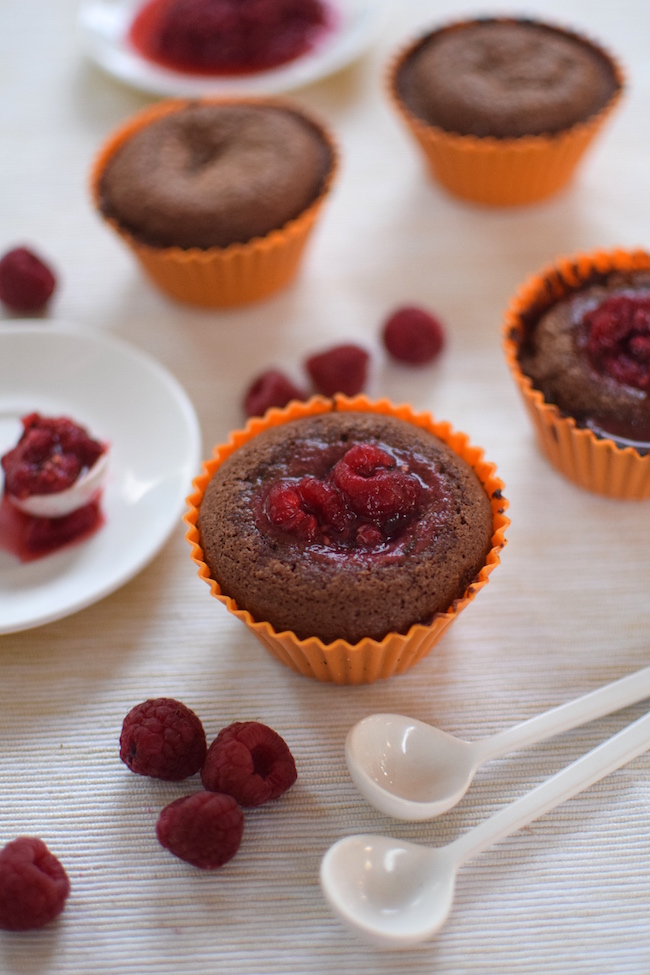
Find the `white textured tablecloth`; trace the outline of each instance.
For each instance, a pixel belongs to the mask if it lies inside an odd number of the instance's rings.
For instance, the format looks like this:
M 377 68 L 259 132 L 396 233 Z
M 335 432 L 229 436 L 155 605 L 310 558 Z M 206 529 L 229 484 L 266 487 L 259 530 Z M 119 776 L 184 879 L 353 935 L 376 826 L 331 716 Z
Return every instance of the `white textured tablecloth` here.
M 0 10 L 0 249 L 25 241 L 39 247 L 58 267 L 62 282 L 50 316 L 123 337 L 161 361 L 184 385 L 200 416 L 206 454 L 241 422 L 240 398 L 250 378 L 274 362 L 297 374 L 304 355 L 340 340 L 360 341 L 375 352 L 372 392 L 434 411 L 482 445 L 505 481 L 512 522 L 501 567 L 432 654 L 404 676 L 359 689 L 327 686 L 296 675 L 273 660 L 197 579 L 181 524 L 155 561 L 121 590 L 78 614 L 38 629 L 0 638 L 0 844 L 23 833 L 40 835 L 67 866 L 73 889 L 62 919 L 38 933 L 0 935 L 1 973 L 113 973 L 280 975 L 359 973 L 647 975 L 650 970 L 650 755 L 634 762 L 466 865 L 460 873 L 453 912 L 436 939 L 409 953 L 388 953 L 363 946 L 329 914 L 317 881 L 320 858 L 331 842 L 353 831 L 386 832 L 438 845 L 462 833 L 643 713 L 643 704 L 487 766 L 456 810 L 429 824 L 400 825 L 374 812 L 352 787 L 344 761 L 343 740 L 352 723 L 377 709 L 411 714 L 471 740 L 490 734 L 649 664 L 650 506 L 591 497 L 564 480 L 541 459 L 501 355 L 499 332 L 505 305 L 521 281 L 558 255 L 602 247 L 650 245 L 650 6 L 643 0 L 530 0 L 525 10 L 583 29 L 609 44 L 627 66 L 628 94 L 570 190 L 545 205 L 511 211 L 482 209 L 454 201 L 431 184 L 383 94 L 383 70 L 391 52 L 421 27 L 479 11 L 465 3 L 396 0 L 388 27 L 369 55 L 341 74 L 297 92 L 295 97 L 330 123 L 342 144 L 342 170 L 297 284 L 270 301 L 231 313 L 200 312 L 172 304 L 152 289 L 88 204 L 87 175 L 93 154 L 111 129 L 148 101 L 85 62 L 74 39 L 75 0 L 3 0 Z M 199 712 L 210 738 L 230 720 L 260 719 L 285 736 L 297 759 L 299 783 L 280 801 L 247 813 L 244 842 L 236 859 L 216 874 L 197 871 L 163 851 L 154 835 L 160 807 L 197 785 L 164 783 L 131 775 L 118 759 L 117 742 L 123 716 L 134 703 L 158 694 L 177 697 Z M 448 325 L 449 347 L 437 365 L 417 372 L 385 362 L 376 338 L 383 315 L 405 301 L 436 309 Z M 504 1 L 498 11 L 521 9 Z

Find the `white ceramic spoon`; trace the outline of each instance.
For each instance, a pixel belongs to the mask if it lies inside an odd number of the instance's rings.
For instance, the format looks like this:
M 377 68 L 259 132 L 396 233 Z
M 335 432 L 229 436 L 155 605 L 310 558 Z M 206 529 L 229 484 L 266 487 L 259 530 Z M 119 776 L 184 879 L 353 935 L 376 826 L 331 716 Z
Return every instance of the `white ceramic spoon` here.
M 650 748 L 650 717 L 648 713 L 607 741 L 446 846 L 432 848 L 385 836 L 367 834 L 346 837 L 333 845 L 322 859 L 320 874 L 322 888 L 329 905 L 343 921 L 371 943 L 392 948 L 411 947 L 431 937 L 442 925 L 451 909 L 457 870 L 464 862 L 576 794 Z
M 347 764 L 356 787 L 369 802 L 382 812 L 394 818 L 413 821 L 430 819 L 450 809 L 464 796 L 478 768 L 489 760 L 543 740 L 639 701 L 650 696 L 650 666 L 577 699 L 548 711 L 488 738 L 467 742 L 419 720 L 395 714 L 373 714 L 356 724 L 347 735 L 345 749 Z

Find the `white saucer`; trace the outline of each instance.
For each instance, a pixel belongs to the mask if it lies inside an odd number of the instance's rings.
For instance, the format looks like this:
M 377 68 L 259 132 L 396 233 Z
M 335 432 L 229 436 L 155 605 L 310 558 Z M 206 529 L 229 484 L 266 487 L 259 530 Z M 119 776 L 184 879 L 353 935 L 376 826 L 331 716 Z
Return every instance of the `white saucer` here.
M 162 68 L 143 58 L 130 45 L 127 38 L 129 28 L 135 13 L 143 4 L 143 0 L 82 0 L 79 10 L 77 24 L 80 43 L 86 54 L 108 73 L 138 89 L 155 95 L 198 97 L 204 95 L 241 94 L 276 94 L 311 83 L 336 71 L 350 63 L 368 48 L 378 35 L 384 23 L 390 0 L 333 0 L 332 4 L 338 16 L 338 25 L 316 49 L 284 66 L 250 76 L 210 77 L 191 75 Z
M 181 519 L 185 499 L 200 465 L 200 431 L 194 408 L 178 382 L 154 360 L 122 341 L 69 324 L 51 321 L 0 322 L 0 456 L 16 443 L 22 428 L 18 418 L 35 410 L 50 416 L 67 415 L 87 428 L 92 435 L 109 444 L 109 469 L 101 505 L 107 522 L 89 539 L 26 564 L 0 548 L 0 635 L 24 630 L 65 617 L 110 594 L 138 573 L 156 554 Z

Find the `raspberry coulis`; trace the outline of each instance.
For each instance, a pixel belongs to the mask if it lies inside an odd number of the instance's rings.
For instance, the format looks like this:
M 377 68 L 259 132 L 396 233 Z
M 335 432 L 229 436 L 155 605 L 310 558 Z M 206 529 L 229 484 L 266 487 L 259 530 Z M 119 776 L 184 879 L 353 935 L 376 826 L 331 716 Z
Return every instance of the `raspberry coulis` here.
M 287 464 L 286 475 L 262 491 L 256 512 L 258 527 L 265 534 L 274 536 L 277 542 L 313 548 L 315 557 L 358 554 L 362 556 L 388 557 L 422 549 L 436 530 L 450 502 L 430 465 L 416 456 L 381 444 L 370 443 L 326 445 L 315 441 L 305 445 L 304 453 Z
M 129 31 L 129 41 L 142 56 L 166 68 L 192 74 L 205 75 L 251 74 L 281 66 L 314 49 L 321 40 L 336 24 L 331 10 L 318 0 L 149 0 L 138 12 Z
M 47 495 L 63 491 L 72 486 L 80 476 L 90 469 L 105 450 L 106 446 L 90 437 L 85 429 L 66 417 L 49 418 L 34 412 L 22 418 L 23 433 L 17 445 L 0 459 L 5 478 L 5 488 L 0 507 L 0 547 L 7 549 L 24 561 L 29 561 L 91 536 L 104 522 L 98 498 L 61 517 L 36 517 L 20 511 L 11 503 L 10 496 L 23 500 L 34 495 Z

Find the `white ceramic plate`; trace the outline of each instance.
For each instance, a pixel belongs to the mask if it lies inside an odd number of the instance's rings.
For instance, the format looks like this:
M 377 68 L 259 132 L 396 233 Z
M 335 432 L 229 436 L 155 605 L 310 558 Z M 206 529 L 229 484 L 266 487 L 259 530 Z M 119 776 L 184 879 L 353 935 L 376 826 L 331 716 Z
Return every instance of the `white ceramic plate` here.
M 41 323 L 29 321 L 0 323 L 0 455 L 16 443 L 21 430 L 20 416 L 37 410 L 45 415 L 67 415 L 87 428 L 91 434 L 110 445 L 109 468 L 101 506 L 107 522 L 87 540 L 26 564 L 0 548 L 0 634 L 16 632 L 58 619 L 84 608 L 117 589 L 140 571 L 151 560 L 180 521 L 184 502 L 200 463 L 200 431 L 194 408 L 178 382 L 155 361 L 122 341 L 71 325 L 49 320 Z
M 128 41 L 128 31 L 136 11 L 142 6 L 143 0 L 82 0 L 78 14 L 78 36 L 85 53 L 108 73 L 136 88 L 155 95 L 198 97 L 202 95 L 243 94 L 276 94 L 311 83 L 336 71 L 350 63 L 368 48 L 378 35 L 384 23 L 390 0 L 332 0 L 331 4 L 337 15 L 337 25 L 314 50 L 284 66 L 247 76 L 202 77 L 164 69 L 141 57 Z

